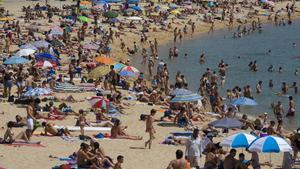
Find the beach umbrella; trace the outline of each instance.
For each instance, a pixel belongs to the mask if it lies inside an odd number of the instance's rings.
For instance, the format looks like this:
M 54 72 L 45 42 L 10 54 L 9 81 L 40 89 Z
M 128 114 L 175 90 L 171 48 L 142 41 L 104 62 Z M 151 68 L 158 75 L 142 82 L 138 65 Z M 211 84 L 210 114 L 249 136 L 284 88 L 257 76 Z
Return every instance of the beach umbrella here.
M 91 71 L 88 75 L 88 78 L 97 79 L 100 77 L 104 76 L 109 73 L 110 69 L 110 67 L 108 66 L 99 66 L 97 67 Z
M 170 13 L 174 15 L 180 14 L 181 12 L 180 11 L 176 9 L 177 10 L 172 10 Z
M 140 17 L 135 16 L 132 16 L 127 18 L 128 20 L 139 21 L 137 20 L 142 20 L 142 18 Z
M 66 83 L 58 83 L 54 88 L 55 91 L 60 92 L 79 92 L 83 90 L 83 88 L 69 83 L 64 82 Z
M 114 70 L 119 71 L 126 66 L 127 65 L 125 65 L 121 63 L 118 63 L 114 64 Z
M 179 7 L 175 4 L 171 4 L 168 6 L 172 9 L 175 9 Z
M 51 44 L 50 43 L 44 40 L 38 40 L 40 41 L 36 41 L 32 44 L 36 47 L 39 48 L 49 48 L 47 47 Z
M 96 57 L 95 60 L 100 63 L 108 65 L 111 65 L 113 62 L 113 60 L 107 57 L 103 56 L 98 56 L 100 57 Z
M 45 60 L 40 60 L 36 65 L 37 67 L 44 68 L 51 68 L 49 67 L 53 68 L 56 68 L 57 66 L 58 65 L 54 62 L 52 62 Z
M 142 9 L 138 6 L 137 6 L 130 7 L 136 11 L 142 11 Z
M 178 88 L 174 89 L 170 92 L 170 95 L 174 96 L 181 95 L 186 95 L 193 94 L 193 92 L 186 89 Z
M 38 60 L 49 60 L 54 62 L 57 63 L 59 62 L 57 58 L 58 57 L 56 57 L 53 55 L 49 53 L 40 53 L 36 55 L 35 54 L 35 58 Z
M 222 146 L 234 148 L 247 148 L 253 141 L 257 139 L 255 136 L 249 134 L 243 133 L 237 133 L 235 134 L 230 136 L 223 139 L 223 140 L 220 144 L 220 146 Z
M 85 16 L 78 16 L 78 20 L 82 22 L 90 22 L 93 20 Z
M 64 44 L 62 42 L 57 39 L 52 39 L 54 40 L 50 41 L 50 44 L 53 46 L 60 47 L 58 46 L 63 46 Z
M 91 5 L 91 2 L 87 1 L 82 1 L 81 0 L 80 5 Z
M 241 128 L 243 125 L 243 123 L 238 120 L 231 118 L 224 118 L 217 120 L 210 123 L 208 124 L 215 127 L 216 128 L 223 128 L 227 129 L 234 128 Z
M 31 55 L 35 53 L 35 50 L 31 49 L 22 49 L 18 51 L 15 55 L 16 56 L 27 56 Z
M 238 106 L 245 105 L 252 106 L 257 105 L 257 102 L 255 100 L 245 97 L 239 97 L 241 98 L 237 98 L 232 100 L 232 104 Z
M 134 67 L 130 66 L 125 66 L 124 69 L 123 67 L 119 73 L 121 76 L 136 77 L 139 75 L 139 70 Z
M 110 19 L 109 20 L 110 23 L 115 23 L 120 22 L 119 19 L 115 18 L 112 18 Z
M 106 0 L 107 3 L 118 3 L 122 2 L 122 0 Z
M 103 17 L 110 18 L 114 18 L 118 17 L 118 14 L 116 12 L 110 11 L 105 12 L 103 15 L 105 16 Z
M 92 9 L 99 10 L 104 9 L 103 5 L 98 5 L 100 4 L 93 6 Z
M 7 65 L 18 64 L 22 64 L 27 63 L 30 61 L 28 59 L 21 57 L 17 56 L 13 56 L 11 57 L 6 59 L 3 64 Z
M 90 104 L 92 107 L 93 108 L 107 108 L 108 104 L 109 104 L 109 100 L 104 98 L 104 97 L 99 96 L 96 96 L 92 97 L 88 99 L 87 99 Z
M 190 102 L 194 102 L 202 99 L 203 97 L 196 93 L 193 93 L 191 94 L 177 95 L 169 102 L 173 103 L 177 103 Z
M 38 48 L 31 44 L 24 44 L 26 45 L 22 45 L 18 48 L 23 49 L 28 49 L 37 50 Z
M 262 137 L 257 139 L 251 143 L 251 144 L 248 148 L 249 151 L 252 151 L 260 153 L 272 153 L 287 152 L 291 152 L 292 150 L 291 146 L 287 143 L 287 141 L 280 137 L 274 136 L 265 136 L 267 137 Z
M 30 90 L 25 93 L 24 92 L 24 96 L 29 97 L 40 96 L 49 95 L 53 94 L 53 91 L 51 89 L 47 88 L 35 88 L 31 90 Z
M 99 47 L 95 44 L 91 43 L 87 43 L 89 44 L 84 44 L 83 47 L 84 49 L 93 50 L 98 50 Z
M 287 143 L 287 141 L 280 137 L 274 136 L 265 136 L 267 137 L 263 137 L 259 138 L 252 142 L 248 148 L 249 151 L 261 153 L 270 153 L 270 157 L 269 162 L 271 165 L 271 153 L 289 152 L 293 151 L 292 150 L 291 146 Z
M 14 19 L 6 17 L 2 17 L 1 19 L 0 17 L 0 21 L 4 22 L 8 21 L 12 21 Z
M 127 4 L 138 4 L 140 1 L 141 0 L 127 0 Z

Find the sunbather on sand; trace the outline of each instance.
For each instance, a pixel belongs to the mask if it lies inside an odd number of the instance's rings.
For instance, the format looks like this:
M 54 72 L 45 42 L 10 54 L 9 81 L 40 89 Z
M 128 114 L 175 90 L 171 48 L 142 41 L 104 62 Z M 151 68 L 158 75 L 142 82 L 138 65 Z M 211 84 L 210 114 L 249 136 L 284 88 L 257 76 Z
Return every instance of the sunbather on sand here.
M 142 137 L 138 136 L 131 136 L 125 133 L 124 131 L 127 127 L 128 126 L 122 127 L 121 128 L 121 124 L 120 120 L 116 120 L 114 123 L 114 125 L 111 130 L 111 138 L 118 139 L 123 139 L 138 140 L 142 140 Z
M 106 110 L 102 108 L 101 110 L 96 110 L 96 114 L 95 112 L 96 118 L 96 123 L 92 123 L 91 126 L 98 127 L 112 127 L 113 125 L 113 124 L 110 120 L 112 119 L 108 117 L 104 114 L 106 111 Z
M 4 137 L 2 141 L 0 142 L 4 143 L 8 143 L 10 144 L 16 142 L 18 140 L 23 140 L 27 143 L 34 144 L 40 144 L 40 142 L 31 142 L 30 140 L 32 132 L 30 129 L 26 129 L 26 130 L 21 132 L 17 135 L 14 138 L 14 134 L 12 130 L 13 124 L 13 122 L 8 122 L 7 127 L 7 129 L 4 135 Z
M 47 135 L 48 133 L 54 136 L 63 136 L 63 135 L 67 136 L 71 136 L 71 134 L 67 128 L 62 128 L 58 129 L 54 128 L 54 126 L 55 124 L 47 122 L 43 122 L 42 125 L 44 128 L 44 133 L 41 133 L 41 135 Z

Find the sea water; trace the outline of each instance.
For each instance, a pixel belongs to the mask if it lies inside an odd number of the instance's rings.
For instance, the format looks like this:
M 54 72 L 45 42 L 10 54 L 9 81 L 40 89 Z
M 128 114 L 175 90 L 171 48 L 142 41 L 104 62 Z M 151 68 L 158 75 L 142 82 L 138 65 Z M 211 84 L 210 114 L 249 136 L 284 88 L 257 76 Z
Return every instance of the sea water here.
M 186 37 L 181 43 L 177 41 L 176 45 L 179 49 L 179 58 L 169 59 L 169 48 L 174 48 L 174 43 L 159 46 L 159 55 L 160 59 L 167 63 L 170 74 L 170 78 L 174 84 L 176 72 L 179 71 L 184 74 L 187 79 L 190 90 L 197 91 L 199 87 L 199 81 L 203 73 L 209 68 L 214 71 L 218 72 L 218 64 L 222 58 L 230 66 L 226 74 L 226 82 L 223 88 L 218 89 L 225 98 L 226 90 L 231 89 L 235 86 L 239 86 L 242 88 L 246 85 L 251 85 L 254 97 L 258 104 L 257 106 L 242 106 L 240 112 L 255 116 L 264 112 L 268 112 L 271 118 L 275 118 L 270 104 L 274 102 L 280 101 L 284 104 L 285 114 L 288 109 L 288 97 L 277 96 L 276 93 L 281 91 L 282 82 L 286 82 L 291 86 L 293 82 L 300 83 L 300 75 L 296 76 L 294 74 L 295 69 L 300 67 L 300 59 L 295 59 L 295 57 L 300 56 L 300 21 L 294 21 L 292 25 L 276 27 L 272 24 L 264 24 L 262 33 L 255 32 L 241 38 L 233 39 L 233 32 L 225 30 L 217 31 L 212 35 L 203 34 L 199 37 Z M 300 104 L 299 95 L 295 95 L 293 88 L 290 88 L 288 94 L 294 96 L 296 104 L 296 117 L 283 119 L 290 130 L 300 126 Z M 249 62 L 257 60 L 258 72 L 251 72 L 248 66 Z M 256 85 L 260 80 L 263 81 L 263 90 L 261 94 L 256 94 Z M 207 59 L 206 64 L 199 64 L 199 56 L 204 51 Z M 268 87 L 268 82 L 272 78 L 274 86 L 272 90 Z M 274 67 L 274 72 L 268 72 L 267 67 L 272 64 Z M 283 67 L 283 73 L 278 72 L 279 67 Z M 297 47 L 293 47 L 292 43 L 296 43 Z M 184 55 L 185 53 L 189 54 L 185 59 Z M 271 54 L 267 54 L 269 49 L 271 50 Z

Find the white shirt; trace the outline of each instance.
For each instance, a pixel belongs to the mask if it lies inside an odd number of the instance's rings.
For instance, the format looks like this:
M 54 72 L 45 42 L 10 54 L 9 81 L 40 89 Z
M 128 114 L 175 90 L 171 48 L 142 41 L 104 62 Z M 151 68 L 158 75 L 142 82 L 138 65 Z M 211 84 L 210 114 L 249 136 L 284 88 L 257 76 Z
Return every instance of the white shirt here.
M 193 156 L 200 157 L 202 153 L 202 143 L 200 138 L 199 137 L 195 139 L 195 137 L 194 139 L 192 135 L 191 138 L 187 140 L 186 149 L 186 156 Z

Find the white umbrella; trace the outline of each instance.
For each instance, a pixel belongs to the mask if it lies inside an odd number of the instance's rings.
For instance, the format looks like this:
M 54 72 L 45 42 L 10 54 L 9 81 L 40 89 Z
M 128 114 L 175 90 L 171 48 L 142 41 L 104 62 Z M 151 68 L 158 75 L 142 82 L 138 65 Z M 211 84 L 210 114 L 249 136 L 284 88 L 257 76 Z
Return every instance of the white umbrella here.
M 133 16 L 131 17 L 129 17 L 126 19 L 135 21 L 142 20 L 142 18 L 141 17 Z
M 18 51 L 15 55 L 16 56 L 20 56 L 18 57 L 23 56 L 27 56 L 31 55 L 35 53 L 35 50 L 31 49 L 22 49 Z

